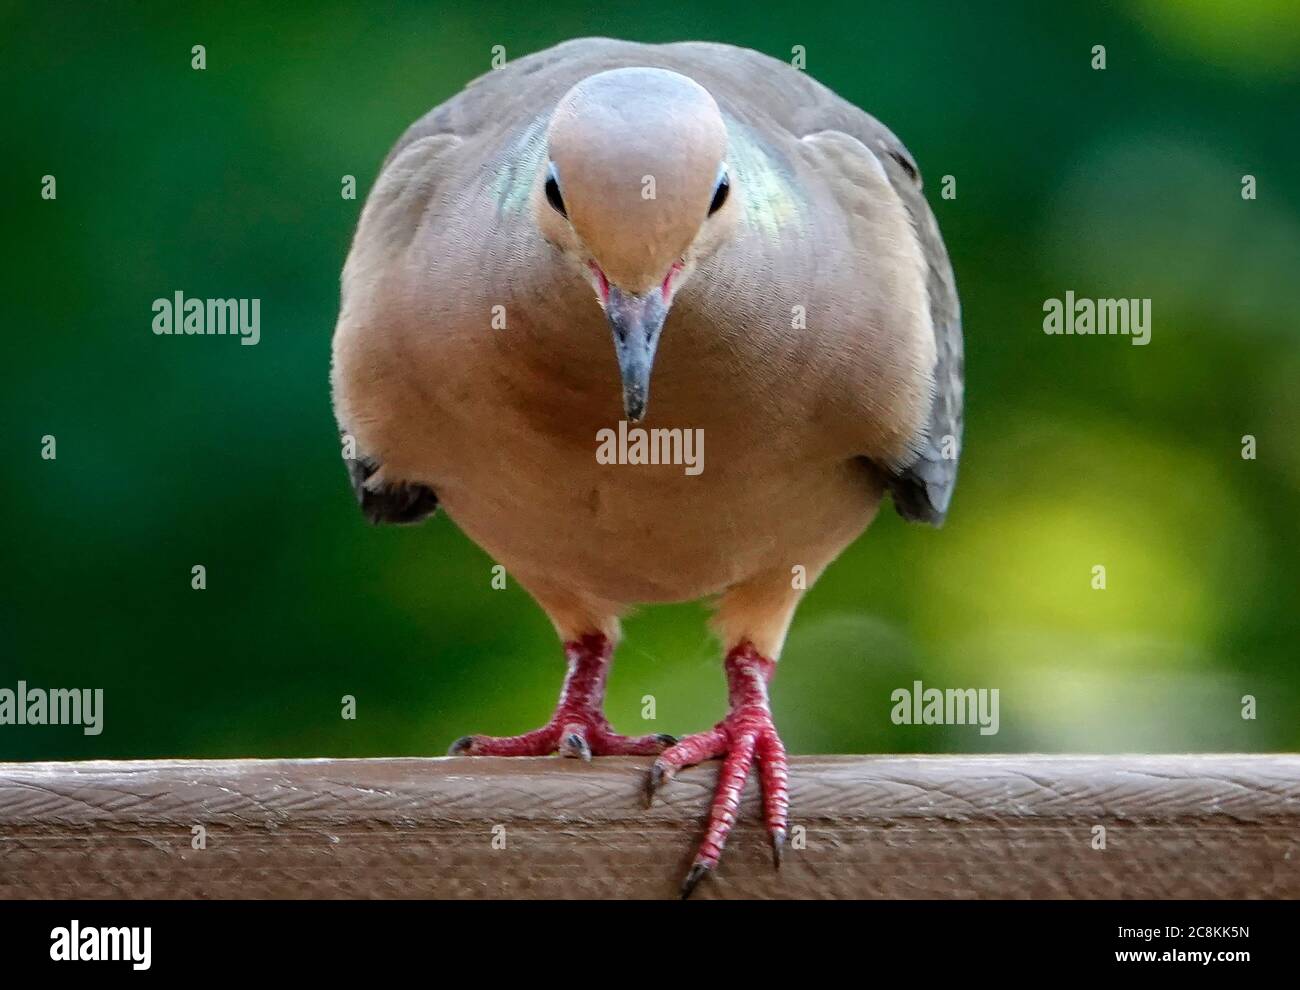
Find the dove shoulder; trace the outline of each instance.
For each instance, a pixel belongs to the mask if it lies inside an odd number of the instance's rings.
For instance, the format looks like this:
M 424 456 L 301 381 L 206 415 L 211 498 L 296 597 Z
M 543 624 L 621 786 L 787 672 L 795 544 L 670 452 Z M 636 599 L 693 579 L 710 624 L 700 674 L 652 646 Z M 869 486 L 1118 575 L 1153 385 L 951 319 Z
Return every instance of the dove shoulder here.
M 862 394 L 863 455 L 880 467 L 899 513 L 908 520 L 941 525 L 947 513 L 957 473 L 963 425 L 964 365 L 961 313 L 952 267 L 934 215 L 923 193 L 920 168 L 902 141 L 880 121 L 792 66 L 757 52 L 704 42 L 672 46 L 709 67 L 700 81 L 723 95 L 731 112 L 772 143 L 781 132 L 805 145 L 814 175 L 810 200 L 828 197 L 813 214 L 829 228 L 844 223 L 843 242 L 828 231 L 820 238 L 818 274 L 830 266 L 825 256 L 829 250 L 847 248 L 858 271 L 855 279 L 819 280 L 817 291 L 843 293 L 836 307 L 858 318 L 838 329 L 857 338 L 833 342 L 858 354 L 860 383 Z M 896 307 L 892 318 L 881 324 L 879 306 L 872 306 L 870 279 L 888 288 Z M 920 374 L 909 374 L 903 364 L 920 360 Z
M 964 409 L 964 346 L 960 304 L 951 262 L 936 219 L 924 195 L 920 170 L 902 142 L 880 123 L 870 118 L 863 134 L 907 212 L 922 259 L 927 304 L 934 343 L 933 392 L 924 431 L 913 438 L 914 460 L 888 472 L 888 484 L 898 513 L 906 519 L 940 526 L 946 517 L 956 479 L 962 437 Z

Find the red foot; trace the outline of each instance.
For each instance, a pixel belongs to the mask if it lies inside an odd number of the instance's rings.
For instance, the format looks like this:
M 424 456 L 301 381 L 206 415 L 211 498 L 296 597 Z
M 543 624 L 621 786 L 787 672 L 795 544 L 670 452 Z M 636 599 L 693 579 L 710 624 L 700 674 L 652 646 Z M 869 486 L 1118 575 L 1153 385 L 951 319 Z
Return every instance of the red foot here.
M 788 803 L 788 770 L 785 750 L 772 721 L 766 688 L 776 664 L 760 655 L 747 641 L 729 651 L 724 663 L 729 686 L 730 713 L 712 729 L 687 736 L 663 752 L 651 768 L 647 786 L 648 800 L 681 769 L 715 757 L 725 757 L 709 816 L 706 833 L 682 887 L 682 896 L 687 898 L 698 882 L 716 868 L 725 842 L 735 822 L 743 785 L 753 764 L 757 759 L 762 790 L 765 824 L 771 840 L 775 866 L 780 866 L 787 831 Z
M 545 726 L 526 734 L 510 737 L 464 736 L 451 745 L 448 755 L 537 756 L 558 752 L 563 756 L 590 760 L 593 755 L 656 755 L 673 743 L 674 737 L 664 734 L 629 737 L 614 733 L 602 711 L 606 681 L 612 655 L 612 645 L 604 635 L 591 634 L 565 644 L 568 670 L 555 714 Z

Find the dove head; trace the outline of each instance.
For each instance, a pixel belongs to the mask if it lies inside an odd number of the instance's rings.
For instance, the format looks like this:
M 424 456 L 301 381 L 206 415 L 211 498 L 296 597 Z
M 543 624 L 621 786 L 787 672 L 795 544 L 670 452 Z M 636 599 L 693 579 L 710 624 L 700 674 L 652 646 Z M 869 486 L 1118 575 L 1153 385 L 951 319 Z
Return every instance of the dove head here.
M 580 81 L 563 97 L 553 113 L 547 133 L 547 155 L 535 192 L 535 210 L 542 233 L 563 253 L 572 274 L 589 281 L 610 325 L 622 380 L 625 413 L 634 423 L 644 416 L 654 358 L 660 334 L 674 296 L 698 264 L 727 237 L 735 222 L 734 180 L 726 165 L 727 130 L 717 105 L 705 88 L 679 73 L 653 68 L 625 68 L 602 72 Z

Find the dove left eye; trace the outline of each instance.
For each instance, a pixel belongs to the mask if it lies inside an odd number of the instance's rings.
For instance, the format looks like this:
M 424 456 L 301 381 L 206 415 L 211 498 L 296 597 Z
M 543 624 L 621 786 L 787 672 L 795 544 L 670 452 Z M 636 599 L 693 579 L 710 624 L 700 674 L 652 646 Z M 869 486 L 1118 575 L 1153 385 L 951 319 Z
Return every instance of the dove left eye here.
M 728 198 L 729 190 L 729 177 L 725 172 L 719 179 L 708 211 L 710 216 L 717 212 L 724 204 Z

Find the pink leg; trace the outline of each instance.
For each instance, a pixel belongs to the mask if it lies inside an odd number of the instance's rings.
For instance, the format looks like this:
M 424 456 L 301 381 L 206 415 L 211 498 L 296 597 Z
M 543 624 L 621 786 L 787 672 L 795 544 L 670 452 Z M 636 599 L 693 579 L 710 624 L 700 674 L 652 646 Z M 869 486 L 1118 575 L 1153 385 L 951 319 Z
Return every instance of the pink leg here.
M 683 898 L 689 895 L 699 881 L 715 869 L 728 836 L 734 825 L 744 783 L 754 762 L 758 763 L 763 794 L 765 825 L 770 836 L 775 864 L 779 867 L 786 837 L 788 808 L 788 774 L 786 752 L 772 721 L 766 688 L 775 667 L 774 662 L 761 656 L 747 641 L 730 650 L 724 663 L 729 686 L 730 713 L 712 729 L 686 737 L 663 752 L 651 767 L 647 788 L 648 799 L 679 770 L 711 758 L 724 757 L 705 833 L 693 864 L 682 886 Z
M 545 726 L 522 735 L 510 737 L 466 736 L 453 743 L 448 755 L 535 756 L 558 752 L 563 756 L 590 760 L 593 755 L 656 755 L 674 742 L 673 736 L 663 734 L 628 737 L 614 733 L 603 713 L 605 686 L 612 655 L 612 645 L 604 635 L 592 634 L 564 644 L 568 669 L 556 711 Z

